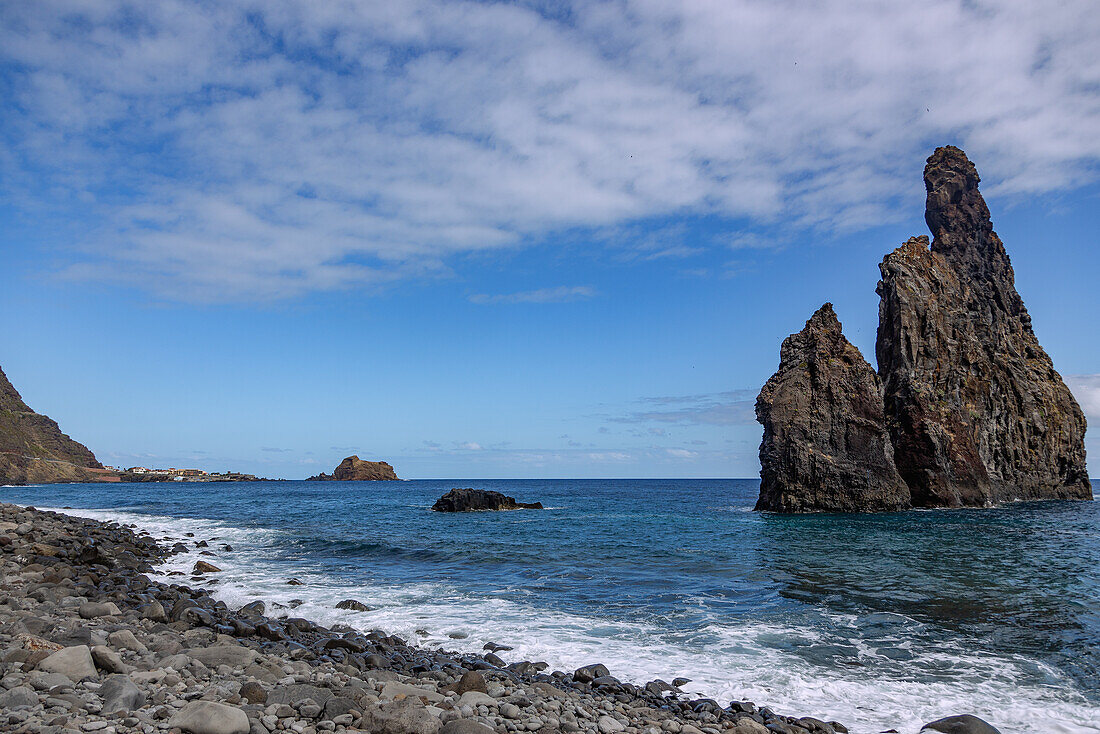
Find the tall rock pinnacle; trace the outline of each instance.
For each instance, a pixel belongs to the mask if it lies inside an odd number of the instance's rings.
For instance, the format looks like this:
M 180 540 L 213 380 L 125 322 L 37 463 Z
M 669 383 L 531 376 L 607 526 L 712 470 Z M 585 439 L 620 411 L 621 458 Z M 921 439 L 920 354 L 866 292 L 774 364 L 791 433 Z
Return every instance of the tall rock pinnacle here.
M 1085 469 L 1085 417 L 1034 334 L 1030 317 L 1014 285 L 1014 275 L 1007 252 L 992 226 L 989 211 L 979 191 L 977 170 L 960 149 L 950 146 L 938 148 L 928 160 L 924 175 L 927 192 L 926 220 L 934 238 L 929 249 L 927 237 L 912 238 L 885 258 L 880 267 L 880 320 L 876 350 L 884 391 L 886 420 L 894 446 L 896 466 L 909 487 L 915 506 L 981 505 L 1016 499 L 1064 498 L 1091 499 L 1091 488 Z
M 896 468 L 884 421 L 881 389 L 877 375 L 858 350 L 845 337 L 831 304 L 825 303 L 807 322 L 803 330 L 784 339 L 779 369 L 764 386 L 756 402 L 757 419 L 765 428 L 760 450 L 762 484 L 756 509 L 786 512 L 832 511 L 837 512 L 898 510 L 909 506 L 909 492 Z

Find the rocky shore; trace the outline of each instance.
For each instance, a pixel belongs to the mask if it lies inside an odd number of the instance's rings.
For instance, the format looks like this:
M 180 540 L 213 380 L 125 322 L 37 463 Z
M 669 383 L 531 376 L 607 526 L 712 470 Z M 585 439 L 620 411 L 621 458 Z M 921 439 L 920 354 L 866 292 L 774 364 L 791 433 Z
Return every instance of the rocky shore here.
M 191 577 L 195 587 L 151 581 L 155 565 L 188 548 L 181 543 L 171 547 L 134 528 L 0 503 L 0 730 L 12 732 L 134 734 L 189 732 L 193 734 L 255 734 L 371 731 L 381 734 L 483 734 L 521 732 L 580 734 L 844 734 L 846 726 L 809 717 L 786 717 L 747 701 L 724 702 L 686 697 L 675 685 L 656 680 L 641 687 L 615 679 L 602 664 L 587 665 L 571 673 L 548 670 L 545 663 L 522 661 L 507 663 L 496 655 L 510 648 L 495 645 L 478 655 L 428 650 L 377 630 L 365 634 L 342 625 L 328 629 L 302 618 L 266 616 L 264 601 L 256 600 L 235 611 L 213 598 L 201 575 Z M 208 538 L 191 542 L 215 547 Z

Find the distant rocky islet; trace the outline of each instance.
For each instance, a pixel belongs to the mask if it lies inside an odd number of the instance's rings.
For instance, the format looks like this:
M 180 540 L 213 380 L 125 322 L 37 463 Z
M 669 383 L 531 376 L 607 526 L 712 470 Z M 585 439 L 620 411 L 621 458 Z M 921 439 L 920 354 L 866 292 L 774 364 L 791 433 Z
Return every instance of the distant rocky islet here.
M 323 472 L 307 479 L 307 481 L 400 481 L 391 465 L 383 461 L 369 461 L 360 459 L 356 454 L 345 458 L 333 471 L 331 475 Z
M 839 512 L 895 510 L 916 507 L 986 506 L 1004 501 L 1038 499 L 1093 499 L 1085 463 L 1085 416 L 1035 336 L 1030 317 L 1014 285 L 1014 275 L 1006 250 L 992 227 L 989 211 L 978 189 L 978 172 L 962 150 L 949 145 L 935 150 L 924 172 L 927 193 L 926 220 L 935 239 L 915 236 L 887 256 L 881 265 L 879 324 L 876 347 L 878 374 L 847 340 L 829 303 L 812 316 L 802 331 L 784 340 L 779 368 L 762 390 L 756 403 L 757 420 L 765 426 L 760 451 L 762 483 L 756 509 L 786 512 Z

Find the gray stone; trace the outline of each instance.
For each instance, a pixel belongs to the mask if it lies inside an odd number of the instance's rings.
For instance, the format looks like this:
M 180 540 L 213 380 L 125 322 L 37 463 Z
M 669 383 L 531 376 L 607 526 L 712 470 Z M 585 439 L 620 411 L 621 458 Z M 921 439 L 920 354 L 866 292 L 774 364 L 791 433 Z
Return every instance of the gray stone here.
M 79 645 L 60 650 L 50 655 L 38 664 L 38 669 L 43 671 L 59 673 L 74 681 L 79 681 L 98 677 L 89 647 L 85 645 Z
M 324 715 L 326 719 L 333 720 L 337 717 L 348 713 L 352 711 L 361 711 L 362 707 L 353 700 L 349 698 L 341 696 L 335 696 L 326 702 L 324 709 Z
M 378 707 L 364 712 L 364 727 L 375 734 L 437 734 L 442 727 L 441 721 L 430 713 L 416 700 L 409 698 L 385 703 Z
M 458 719 L 447 723 L 441 729 L 439 734 L 495 734 L 495 730 L 479 722 L 469 719 Z
M 615 719 L 609 716 L 601 716 L 598 721 L 598 728 L 601 734 L 614 734 L 625 730 L 625 726 Z
M 104 702 L 100 713 L 128 712 L 138 709 L 145 705 L 146 696 L 133 682 L 128 676 L 116 674 L 108 677 L 101 687 L 98 693 Z
M 393 699 L 399 696 L 412 697 L 424 699 L 430 703 L 435 703 L 444 700 L 444 696 L 436 691 L 408 684 L 390 681 L 384 684 L 383 688 L 380 694 L 380 698 L 387 699 Z
M 257 681 L 248 681 L 241 686 L 239 693 L 240 696 L 252 704 L 266 704 L 268 696 L 266 690 Z
M 7 691 L 0 695 L 0 709 L 13 709 L 21 707 L 31 707 L 35 706 L 39 703 L 37 694 L 30 687 L 24 686 L 18 686 Z
M 258 654 L 254 651 L 245 647 L 233 645 L 216 645 L 211 647 L 190 649 L 185 651 L 188 656 L 200 661 L 209 667 L 215 667 L 223 664 L 232 667 L 246 667 L 257 660 Z
M 923 726 L 921 731 L 934 731 L 946 734 L 1000 734 L 999 730 L 978 717 L 967 714 L 947 717 L 929 723 Z
M 470 706 L 475 707 L 479 705 L 494 706 L 498 704 L 497 700 L 487 694 L 475 691 L 468 691 L 460 696 L 458 703 L 459 706 Z
M 108 634 L 108 643 L 115 648 L 131 650 L 140 653 L 148 652 L 148 648 L 134 636 L 133 632 L 129 630 L 119 630 Z
M 192 734 L 249 734 L 250 726 L 248 718 L 244 711 L 239 708 L 209 701 L 191 701 L 169 720 L 169 726 L 178 728 Z
M 316 703 L 323 706 L 333 695 L 331 690 L 305 684 L 294 684 L 278 687 L 268 693 L 267 704 L 283 704 L 292 705 L 306 699 L 311 699 Z
M 117 606 L 112 602 L 99 603 L 95 602 L 89 602 L 80 605 L 78 611 L 81 618 L 85 619 L 89 619 L 107 616 L 117 616 L 122 613 Z
M 98 645 L 91 648 L 91 656 L 96 667 L 108 673 L 124 673 L 128 671 L 128 667 L 123 662 L 119 654 L 107 647 Z
M 508 719 L 519 719 L 522 715 L 522 710 L 516 705 L 512 703 L 504 703 L 499 706 L 499 711 L 500 715 Z

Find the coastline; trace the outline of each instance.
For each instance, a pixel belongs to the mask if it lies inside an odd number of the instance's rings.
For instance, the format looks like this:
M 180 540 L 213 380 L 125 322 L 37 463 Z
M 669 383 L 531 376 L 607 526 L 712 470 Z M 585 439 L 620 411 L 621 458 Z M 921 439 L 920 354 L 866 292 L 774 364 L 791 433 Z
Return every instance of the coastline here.
M 841 733 L 848 728 L 809 717 L 783 716 L 749 702 L 720 703 L 710 699 L 692 699 L 661 680 L 638 686 L 618 681 L 603 666 L 589 662 L 573 673 L 546 670 L 544 663 L 523 661 L 506 664 L 491 651 L 476 655 L 422 648 L 379 630 L 363 634 L 341 624 L 327 628 L 302 618 L 266 616 L 263 603 L 251 603 L 234 612 L 192 577 L 197 587 L 152 581 L 145 575 L 182 549 L 163 546 L 148 533 L 111 523 L 3 503 L 0 507 L 0 554 L 6 598 L 0 605 L 0 631 L 7 698 L 17 689 L 24 708 L 6 706 L 9 727 L 15 732 L 95 731 L 150 734 L 189 726 L 185 715 L 221 715 L 229 729 L 205 728 L 208 734 L 343 731 L 369 730 L 395 734 L 465 734 L 529 731 L 604 734 L 762 734 L 769 731 Z M 51 678 L 43 670 L 60 647 L 92 666 L 87 681 Z M 108 711 L 118 703 L 99 696 L 122 688 L 130 698 L 126 710 Z

